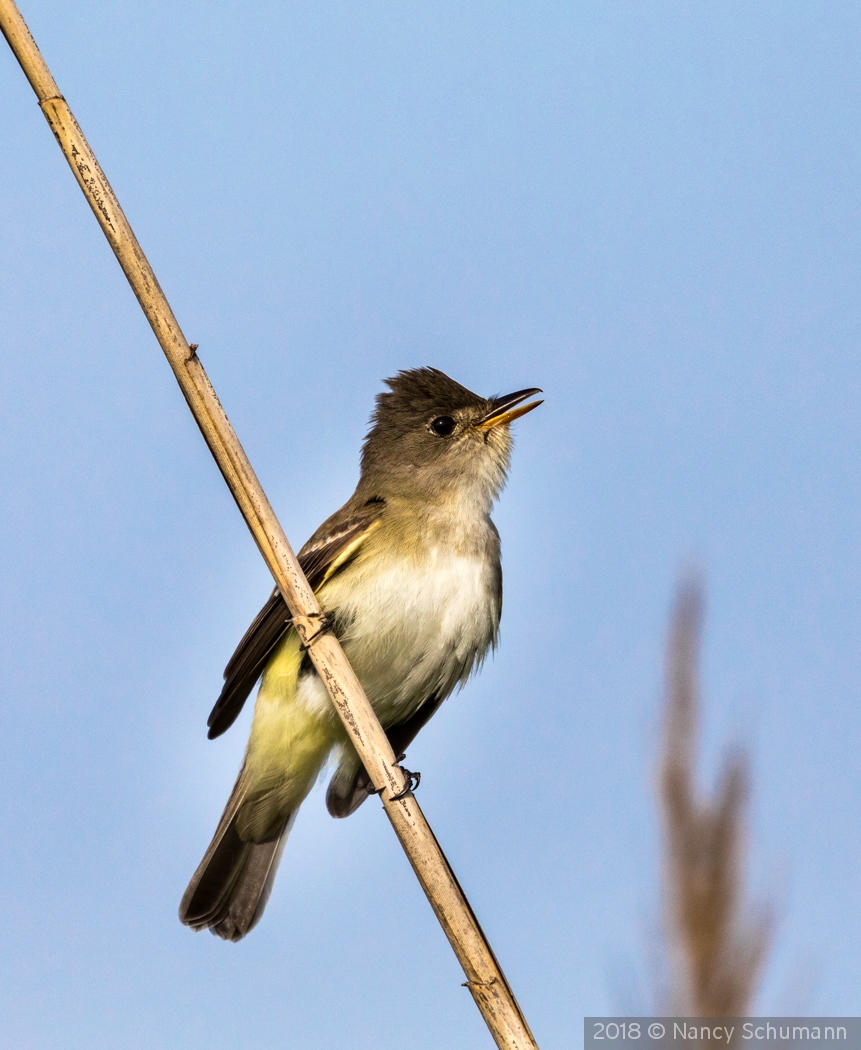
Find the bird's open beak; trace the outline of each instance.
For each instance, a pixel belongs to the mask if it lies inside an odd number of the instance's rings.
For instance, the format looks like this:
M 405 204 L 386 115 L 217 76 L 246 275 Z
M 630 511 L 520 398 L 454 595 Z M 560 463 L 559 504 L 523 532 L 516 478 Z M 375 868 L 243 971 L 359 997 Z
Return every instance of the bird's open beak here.
M 539 388 L 527 388 L 492 400 L 490 411 L 474 422 L 473 426 L 480 431 L 486 432 L 497 426 L 508 424 L 542 404 L 543 400 L 536 401 L 522 406 L 521 402 L 543 391 Z

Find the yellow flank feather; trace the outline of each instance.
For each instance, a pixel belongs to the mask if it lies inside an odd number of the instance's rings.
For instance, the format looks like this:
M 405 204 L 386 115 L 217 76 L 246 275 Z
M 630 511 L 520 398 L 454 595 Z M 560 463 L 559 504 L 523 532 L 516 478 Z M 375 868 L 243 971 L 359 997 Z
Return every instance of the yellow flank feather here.
M 244 799 L 237 821 L 237 829 L 243 840 L 261 842 L 279 831 L 285 818 L 299 806 L 310 790 L 333 745 L 340 735 L 330 719 L 322 719 L 298 698 L 299 674 L 302 657 L 299 636 L 291 630 L 281 642 L 267 665 L 258 695 L 242 778 Z
M 290 630 L 276 648 L 265 669 L 257 698 L 242 778 L 243 801 L 237 817 L 237 830 L 244 841 L 261 842 L 278 833 L 284 821 L 305 799 L 334 744 L 344 742 L 345 734 L 326 693 L 315 676 L 299 677 L 303 655 L 297 633 Z M 353 558 L 377 522 L 348 545 L 332 563 L 317 590 L 318 594 L 335 572 Z

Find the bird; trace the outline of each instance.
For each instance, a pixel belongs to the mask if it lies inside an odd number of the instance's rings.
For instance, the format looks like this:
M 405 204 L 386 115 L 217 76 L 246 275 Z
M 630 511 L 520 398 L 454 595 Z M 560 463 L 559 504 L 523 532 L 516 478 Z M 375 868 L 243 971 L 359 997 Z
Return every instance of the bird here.
M 511 423 L 544 402 L 527 400 L 543 391 L 532 387 L 499 397 L 481 398 L 436 368 L 422 367 L 399 371 L 378 396 L 362 450 L 360 478 L 353 496 L 310 537 L 297 556 L 324 614 L 355 671 L 394 750 L 400 758 L 443 701 L 477 669 L 497 642 L 502 605 L 500 538 L 489 514 L 507 478 L 512 444 Z M 332 817 L 351 815 L 375 790 L 292 623 L 290 612 L 277 587 L 248 629 L 226 667 L 223 689 L 208 719 L 208 738 L 217 738 L 232 725 L 259 678 L 260 685 L 243 763 L 215 834 L 182 899 L 179 920 L 196 931 L 207 929 L 227 941 L 239 941 L 258 923 L 269 897 L 280 858 L 299 808 L 325 767 L 336 764 L 325 799 Z

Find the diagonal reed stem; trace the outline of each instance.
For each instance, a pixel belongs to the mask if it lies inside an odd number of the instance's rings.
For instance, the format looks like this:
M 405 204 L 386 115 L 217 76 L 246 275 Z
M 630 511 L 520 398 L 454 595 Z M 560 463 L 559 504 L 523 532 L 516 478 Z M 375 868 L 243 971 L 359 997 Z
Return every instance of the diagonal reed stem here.
M 199 428 L 292 614 L 303 641 L 316 632 L 319 606 L 271 506 L 195 352 L 185 338 L 167 300 L 111 188 L 13 0 L 0 0 L 0 27 L 37 96 L 40 107 L 137 298 L 174 373 Z M 478 922 L 415 798 L 409 794 L 396 801 L 391 798 L 408 786 L 386 736 L 358 680 L 333 634 L 320 634 L 308 652 L 376 788 L 383 788 L 382 798 L 387 815 L 466 975 L 466 984 L 500 1050 L 537 1050 L 537 1045 L 509 985 Z

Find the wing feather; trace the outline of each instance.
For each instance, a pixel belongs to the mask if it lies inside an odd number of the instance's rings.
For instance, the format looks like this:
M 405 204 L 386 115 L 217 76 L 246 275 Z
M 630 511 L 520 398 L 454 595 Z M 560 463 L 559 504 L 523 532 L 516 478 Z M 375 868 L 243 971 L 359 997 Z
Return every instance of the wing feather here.
M 208 719 L 208 738 L 213 739 L 224 733 L 236 720 L 275 647 L 290 627 L 291 614 L 277 587 L 245 633 L 224 672 L 224 685 Z M 346 565 L 357 552 L 367 536 L 379 522 L 384 506 L 383 500 L 375 500 L 363 507 L 359 513 L 347 515 L 342 511 L 330 518 L 301 551 L 298 560 L 313 590 L 317 589 Z

